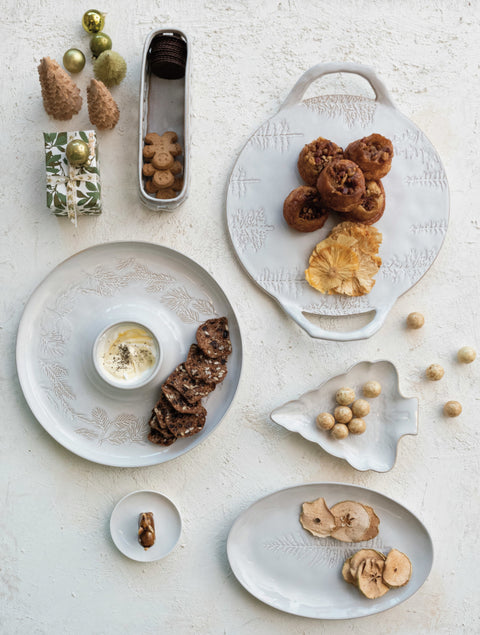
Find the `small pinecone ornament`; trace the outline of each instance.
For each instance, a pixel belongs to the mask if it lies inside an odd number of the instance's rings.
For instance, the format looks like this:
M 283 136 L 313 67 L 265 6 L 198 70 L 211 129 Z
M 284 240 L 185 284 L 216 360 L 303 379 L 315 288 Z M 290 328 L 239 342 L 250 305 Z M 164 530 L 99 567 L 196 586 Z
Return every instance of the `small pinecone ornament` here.
M 45 57 L 41 61 L 38 67 L 39 78 L 40 80 L 43 100 L 45 111 L 54 118 L 60 120 L 67 120 L 80 111 L 82 104 L 82 98 L 78 87 L 68 74 L 59 65 L 55 60 Z
M 93 79 L 87 89 L 87 95 L 88 109 L 90 122 L 100 130 L 109 129 L 113 129 L 118 122 L 120 113 L 118 107 L 111 94 L 103 82 Z

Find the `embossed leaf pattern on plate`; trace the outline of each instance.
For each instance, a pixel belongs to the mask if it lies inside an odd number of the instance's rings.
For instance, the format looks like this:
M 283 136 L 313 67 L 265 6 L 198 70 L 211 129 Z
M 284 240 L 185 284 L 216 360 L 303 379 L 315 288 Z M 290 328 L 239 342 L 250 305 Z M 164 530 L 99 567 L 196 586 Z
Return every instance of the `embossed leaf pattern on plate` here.
M 327 95 L 307 99 L 303 102 L 306 108 L 314 111 L 327 117 L 336 118 L 341 118 L 346 126 L 350 128 L 359 123 L 365 127 L 371 126 L 375 114 L 376 104 L 375 100 L 353 95 Z
M 42 356 L 38 363 L 45 379 L 43 388 L 52 404 L 77 424 L 82 423 L 74 432 L 100 446 L 106 442 L 116 445 L 146 442 L 147 422 L 141 420 L 133 414 L 126 412 L 113 417 L 100 407 L 93 408 L 90 416 L 76 410 L 75 405 L 77 397 L 69 381 L 69 372 L 62 362 L 72 331 L 68 316 L 75 310 L 76 304 L 81 297 L 87 295 L 96 295 L 102 297 L 112 297 L 124 290 L 131 284 L 140 283 L 148 294 L 158 294 L 160 300 L 186 324 L 201 323 L 205 318 L 217 315 L 213 304 L 210 298 L 191 294 L 185 286 L 177 286 L 177 279 L 168 273 L 152 271 L 147 265 L 133 257 L 118 260 L 112 267 L 98 265 L 91 271 L 82 271 L 83 284 L 72 283 L 57 296 L 52 304 L 47 306 L 41 318 L 40 333 L 40 349 Z
M 234 239 L 239 248 L 242 252 L 250 249 L 257 252 L 263 247 L 268 237 L 268 234 L 274 230 L 274 226 L 267 223 L 264 208 L 255 209 L 249 209 L 248 210 L 238 209 L 233 215 L 231 228 Z
M 273 149 L 281 152 L 286 152 L 289 148 L 293 138 L 303 138 L 303 133 L 292 131 L 289 123 L 285 118 L 280 121 L 276 122 L 267 121 L 251 138 L 250 143 L 262 150 Z

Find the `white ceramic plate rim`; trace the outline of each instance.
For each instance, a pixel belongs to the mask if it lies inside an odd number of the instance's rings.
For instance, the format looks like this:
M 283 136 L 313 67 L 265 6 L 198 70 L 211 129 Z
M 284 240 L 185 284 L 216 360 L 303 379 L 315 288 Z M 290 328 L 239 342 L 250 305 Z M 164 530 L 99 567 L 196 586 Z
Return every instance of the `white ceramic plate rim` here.
M 240 325 L 232 304 L 221 286 L 207 270 L 190 257 L 172 248 L 147 241 L 126 240 L 94 244 L 83 249 L 63 260 L 50 270 L 36 286 L 30 294 L 23 310 L 16 336 L 16 362 L 18 379 L 25 399 L 34 417 L 51 437 L 63 447 L 80 457 L 97 464 L 114 467 L 135 468 L 155 465 L 174 460 L 198 446 L 219 426 L 228 413 L 236 396 L 241 379 L 243 367 L 243 340 Z M 118 457 L 112 456 L 112 460 L 105 458 L 95 458 L 86 450 L 59 439 L 55 429 L 49 422 L 49 417 L 38 417 L 35 411 L 35 399 L 28 383 L 25 379 L 24 364 L 23 360 L 27 354 L 26 350 L 24 332 L 28 330 L 27 316 L 32 300 L 53 273 L 63 265 L 77 256 L 87 251 L 107 246 L 112 248 L 116 245 L 126 245 L 128 244 L 138 244 L 160 249 L 193 264 L 209 281 L 223 297 L 235 316 L 239 342 L 238 359 L 238 379 L 234 394 L 222 418 L 211 429 L 202 431 L 202 436 L 192 437 L 192 444 L 177 455 L 167 458 L 160 455 L 152 455 L 147 461 L 126 463 Z
M 322 619 L 332 621 L 351 619 L 358 619 L 387 611 L 395 607 L 409 599 L 413 595 L 425 584 L 432 569 L 434 560 L 434 549 L 431 535 L 424 523 L 407 507 L 393 498 L 376 490 L 358 485 L 341 482 L 334 481 L 330 482 L 316 482 L 290 486 L 276 490 L 256 500 L 239 514 L 232 525 L 227 538 L 227 556 L 231 569 L 234 574 L 236 579 L 247 592 L 258 600 L 277 610 L 287 613 L 311 619 Z M 262 504 L 265 500 L 282 492 L 299 488 L 306 486 L 322 487 L 333 486 L 352 488 L 362 492 L 366 491 L 385 499 L 389 500 L 415 518 L 424 531 L 429 543 L 431 551 L 431 558 L 430 565 L 424 580 L 419 587 L 406 595 L 407 596 L 393 606 L 374 610 L 370 613 L 365 615 L 353 617 L 345 617 L 340 615 L 337 617 L 314 617 L 283 609 L 257 596 L 243 583 L 240 572 L 238 575 L 234 565 L 232 565 L 233 535 L 235 529 L 238 523 L 242 520 L 243 516 L 247 513 L 254 507 Z

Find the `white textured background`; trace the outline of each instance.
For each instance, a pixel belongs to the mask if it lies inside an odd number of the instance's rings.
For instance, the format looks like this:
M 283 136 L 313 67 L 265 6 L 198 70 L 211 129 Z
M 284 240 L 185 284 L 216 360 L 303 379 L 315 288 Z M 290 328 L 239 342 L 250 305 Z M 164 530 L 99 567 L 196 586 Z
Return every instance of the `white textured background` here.
M 81 16 L 89 6 L 62 0 L 2 0 L 0 117 L 3 143 L 1 174 L 1 352 L 0 631 L 7 634 L 172 633 L 247 635 L 261 633 L 480 633 L 478 590 L 480 564 L 478 546 L 479 511 L 478 380 L 480 362 L 460 367 L 454 360 L 458 347 L 478 343 L 478 249 L 480 242 L 480 151 L 479 3 L 443 0 L 372 1 L 366 0 L 240 0 L 225 2 L 218 0 L 105 0 L 97 6 L 108 13 L 105 30 L 128 63 L 127 79 L 113 91 L 121 110 L 121 120 L 114 132 L 99 133 L 105 213 L 97 219 L 82 219 L 78 227 L 48 214 L 45 205 L 42 131 L 64 130 L 66 124 L 50 120 L 43 110 L 36 68 L 42 55 L 60 59 L 71 45 L 88 51 L 88 39 L 81 26 Z M 237 154 L 251 133 L 276 110 L 298 77 L 315 62 L 356 61 L 374 66 L 400 109 L 427 133 L 444 161 L 451 188 L 451 223 L 443 250 L 431 270 L 418 285 L 398 301 L 382 330 L 368 341 L 341 344 L 311 340 L 243 273 L 229 245 L 224 216 L 225 185 Z M 43 431 L 25 404 L 16 376 L 14 353 L 16 331 L 23 306 L 36 285 L 63 259 L 94 243 L 131 238 L 158 242 L 183 251 L 204 266 L 229 293 L 244 333 L 245 369 L 234 405 L 218 430 L 203 444 L 176 461 L 151 468 L 122 470 L 94 465 L 64 450 Z M 283 614 L 258 602 L 240 587 L 227 566 L 225 538 L 235 517 L 257 498 L 281 487 L 320 480 L 345 481 L 371 487 L 404 502 L 428 525 L 437 553 L 430 578 L 414 597 L 385 614 L 350 622 L 324 623 Z M 396 467 L 388 474 L 359 473 L 296 435 L 288 434 L 268 421 L 271 409 L 362 359 L 388 358 L 399 366 L 404 393 L 420 397 L 420 434 L 401 441 Z M 174 25 L 188 32 L 192 43 L 192 180 L 189 200 L 173 214 L 156 214 L 140 206 L 136 183 L 139 73 L 144 39 L 151 29 Z M 183 513 L 184 529 L 180 545 L 166 560 L 144 566 L 122 557 L 111 542 L 107 523 L 115 502 L 131 490 L 154 488 L 173 498 Z M 363 81 L 336 76 L 309 92 L 364 92 Z M 436 385 L 422 380 L 423 368 L 436 360 L 446 366 L 445 378 Z M 405 332 L 403 319 L 412 309 L 425 313 L 427 325 L 419 332 Z M 460 419 L 445 421 L 440 408 L 447 399 L 460 399 L 465 409 Z M 86 105 L 68 125 L 71 130 L 89 128 Z M 83 92 L 92 75 L 89 61 L 77 81 Z

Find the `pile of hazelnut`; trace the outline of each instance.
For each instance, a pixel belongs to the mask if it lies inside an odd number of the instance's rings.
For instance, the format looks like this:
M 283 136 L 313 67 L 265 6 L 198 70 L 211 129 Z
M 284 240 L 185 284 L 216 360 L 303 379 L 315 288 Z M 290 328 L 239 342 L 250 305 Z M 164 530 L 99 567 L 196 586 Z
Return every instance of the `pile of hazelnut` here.
M 334 439 L 345 439 L 350 433 L 356 435 L 363 434 L 366 429 L 366 424 L 364 419 L 370 412 L 370 403 L 364 399 L 356 399 L 355 391 L 351 388 L 347 387 L 343 387 L 336 391 L 335 399 L 337 404 L 334 410 L 333 414 L 326 412 L 320 413 L 316 419 L 316 424 L 319 429 L 329 431 Z M 363 385 L 362 389 L 364 397 L 371 398 L 375 398 L 379 396 L 381 392 L 381 386 L 379 382 L 374 380 L 370 380 Z

